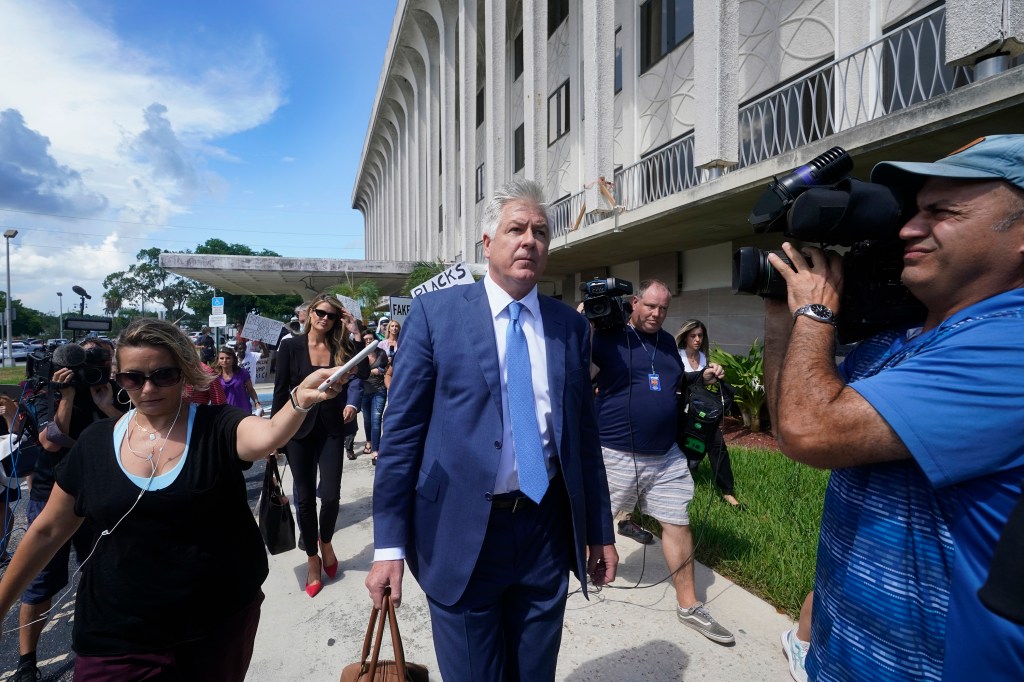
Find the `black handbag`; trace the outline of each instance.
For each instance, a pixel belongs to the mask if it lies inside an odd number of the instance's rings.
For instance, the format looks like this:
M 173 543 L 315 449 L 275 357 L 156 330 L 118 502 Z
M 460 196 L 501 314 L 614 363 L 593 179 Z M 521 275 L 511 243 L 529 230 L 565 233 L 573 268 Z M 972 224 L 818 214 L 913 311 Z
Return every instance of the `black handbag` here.
M 262 492 L 259 505 L 258 522 L 260 532 L 270 554 L 275 555 L 296 548 L 295 525 L 288 499 L 281 486 L 281 477 L 275 457 L 271 457 L 266 466 Z
M 699 373 L 691 384 L 687 384 L 685 375 L 677 388 L 677 421 L 676 444 L 689 459 L 701 459 L 714 441 L 715 434 L 735 394 L 735 388 L 723 381 L 719 381 L 713 384 L 705 385 Z

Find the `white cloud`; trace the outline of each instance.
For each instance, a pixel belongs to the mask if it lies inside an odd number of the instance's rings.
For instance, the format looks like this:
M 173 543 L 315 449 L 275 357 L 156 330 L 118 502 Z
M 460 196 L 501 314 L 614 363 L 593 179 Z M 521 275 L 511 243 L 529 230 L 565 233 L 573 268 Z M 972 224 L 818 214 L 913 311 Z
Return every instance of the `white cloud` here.
M 115 229 L 131 236 L 159 236 L 161 226 L 176 214 L 186 212 L 197 195 L 222 194 L 226 182 L 208 170 L 206 160 L 239 161 L 218 144 L 218 139 L 265 124 L 284 102 L 282 78 L 259 35 L 229 44 L 176 46 L 190 55 L 189 64 L 128 44 L 107 25 L 85 14 L 68 0 L 0 1 L 0 111 L 14 111 L 25 138 L 36 145 L 34 159 L 45 161 L 43 174 L 24 164 L 6 171 L 46 195 L 32 210 L 63 215 L 93 215 L 153 225 L 98 227 L 104 223 L 84 223 L 0 210 L 0 223 L 20 228 L 25 244 L 12 244 L 12 295 L 41 310 L 56 310 L 55 292 L 79 283 L 94 296 L 92 311 L 100 311 L 103 277 L 132 263 L 140 242 L 119 243 Z M 91 238 L 33 234 L 31 227 L 103 234 Z M 20 203 L 0 192 L 0 208 L 30 210 Z

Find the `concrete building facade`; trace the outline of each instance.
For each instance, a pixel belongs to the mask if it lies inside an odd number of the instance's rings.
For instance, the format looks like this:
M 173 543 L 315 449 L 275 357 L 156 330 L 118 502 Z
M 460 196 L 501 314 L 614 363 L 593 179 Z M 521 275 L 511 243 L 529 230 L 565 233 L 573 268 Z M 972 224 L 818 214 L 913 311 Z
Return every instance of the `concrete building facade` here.
M 580 283 L 594 277 L 614 276 L 634 282 L 654 276 L 667 282 L 675 295 L 666 329 L 691 316 L 706 321 L 713 341 L 731 351 L 745 351 L 763 327 L 760 300 L 731 293 L 732 253 L 741 245 L 776 248 L 782 234 L 754 235 L 746 216 L 772 176 L 783 174 L 837 144 L 851 153 L 860 178 L 880 159 L 934 159 L 984 134 L 1024 132 L 1024 70 L 1018 65 L 1024 45 L 1024 5 L 1003 0 L 574 0 L 399 0 L 351 202 L 364 214 L 367 260 L 483 262 L 479 221 L 484 198 L 510 177 L 520 175 L 541 181 L 551 202 L 553 241 L 544 292 L 575 304 Z

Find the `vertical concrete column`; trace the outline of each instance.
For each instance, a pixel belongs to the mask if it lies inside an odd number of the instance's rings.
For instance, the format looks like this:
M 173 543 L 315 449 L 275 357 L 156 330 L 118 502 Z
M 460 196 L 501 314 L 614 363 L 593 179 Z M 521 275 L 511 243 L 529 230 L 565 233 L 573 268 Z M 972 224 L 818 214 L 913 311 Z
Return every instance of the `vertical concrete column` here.
M 477 87 L 476 69 L 477 61 L 476 49 L 477 43 L 477 0 L 460 0 L 461 6 L 459 47 L 460 51 L 459 76 L 461 87 L 460 108 L 461 136 L 460 162 L 461 212 L 458 251 L 464 261 L 472 261 L 476 242 L 479 238 L 480 230 L 475 219 L 475 207 L 474 185 L 476 165 L 475 142 L 475 103 Z
M 548 90 L 547 0 L 523 0 L 524 71 L 523 82 L 525 111 L 524 116 L 525 157 L 524 176 L 543 183 L 547 173 L 548 162 L 547 151 L 547 118 L 546 109 Z
M 582 38 L 580 50 L 585 78 L 576 86 L 583 90 L 583 112 L 579 119 L 582 126 L 583 169 L 583 185 L 591 185 L 586 189 L 585 200 L 588 212 L 609 207 L 600 190 L 597 180 L 602 176 L 611 183 L 614 172 L 613 149 L 614 121 L 614 3 L 609 0 L 596 0 L 589 2 L 581 2 L 582 12 L 581 20 Z
M 443 95 L 441 99 L 441 118 L 443 122 L 441 146 L 443 157 L 443 172 L 441 185 L 443 189 L 444 223 L 438 254 L 442 259 L 448 260 L 452 259 L 456 250 L 454 237 L 458 234 L 457 226 L 458 206 L 458 173 L 459 166 L 456 150 L 460 144 L 456 141 L 455 109 L 460 105 L 456 100 L 456 79 L 458 75 L 455 70 L 457 59 L 456 52 L 456 18 L 450 13 L 445 14 L 446 19 L 443 32 L 441 64 L 441 88 Z
M 843 64 L 835 71 L 833 92 L 832 113 L 834 131 L 838 132 L 866 122 L 883 112 L 877 110 L 880 94 L 878 69 L 865 67 L 881 63 L 882 54 L 879 46 L 872 54 L 859 60 L 856 64 Z M 836 58 L 848 55 L 881 36 L 880 9 L 877 2 L 865 2 L 861 0 L 836 0 L 834 33 Z
M 694 149 L 694 163 L 695 167 L 720 169 L 738 162 L 738 79 L 739 65 L 738 0 L 718 0 L 711 2 L 694 3 L 694 42 L 696 110 Z
M 490 197 L 509 175 L 507 157 L 507 115 L 508 97 L 507 82 L 508 78 L 506 9 L 504 0 L 485 0 L 485 58 L 486 78 L 485 101 L 485 131 L 487 140 L 485 166 L 485 197 Z
M 946 63 L 952 65 L 971 66 L 995 57 L 1000 52 L 1012 58 L 1024 52 L 1024 5 L 1018 0 L 946 0 Z M 986 75 L 1005 69 L 1005 65 L 1000 69 L 983 69 Z

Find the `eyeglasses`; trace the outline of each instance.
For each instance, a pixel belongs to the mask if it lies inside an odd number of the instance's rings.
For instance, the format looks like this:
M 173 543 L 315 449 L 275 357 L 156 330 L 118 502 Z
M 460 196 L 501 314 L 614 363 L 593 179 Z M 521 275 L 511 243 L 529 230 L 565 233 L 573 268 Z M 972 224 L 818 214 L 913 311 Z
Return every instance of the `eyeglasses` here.
M 317 316 L 318 318 L 323 319 L 325 318 L 329 320 L 334 321 L 338 319 L 339 315 L 335 312 L 331 312 L 320 309 L 313 309 L 313 311 Z
M 115 374 L 115 379 L 122 388 L 129 390 L 137 390 L 142 388 L 147 380 L 152 382 L 156 387 L 165 388 L 173 386 L 179 383 L 182 377 L 182 369 L 175 367 L 168 367 L 156 370 L 148 375 L 134 371 L 119 372 Z

